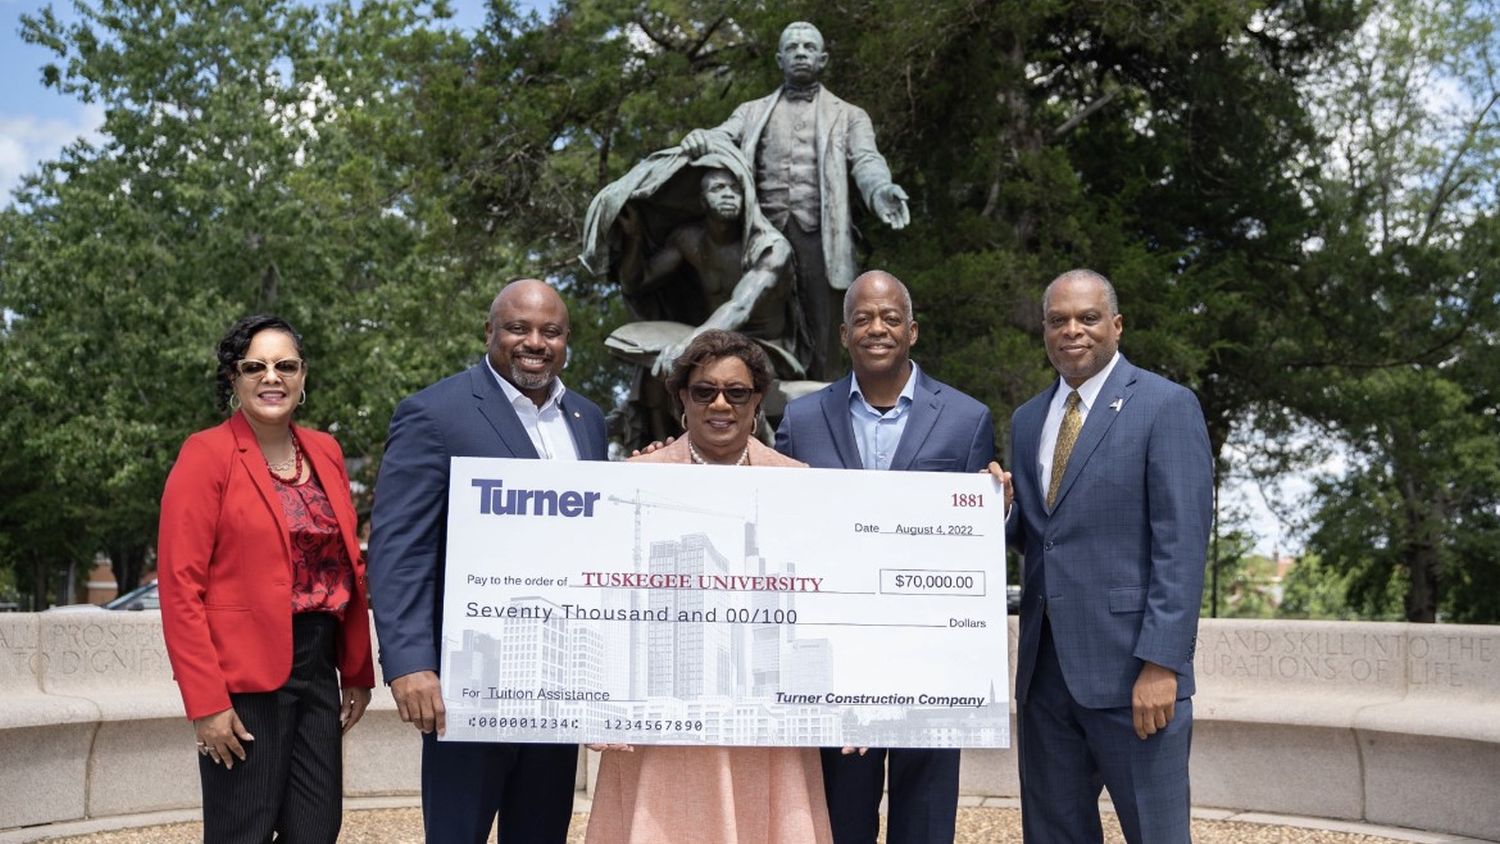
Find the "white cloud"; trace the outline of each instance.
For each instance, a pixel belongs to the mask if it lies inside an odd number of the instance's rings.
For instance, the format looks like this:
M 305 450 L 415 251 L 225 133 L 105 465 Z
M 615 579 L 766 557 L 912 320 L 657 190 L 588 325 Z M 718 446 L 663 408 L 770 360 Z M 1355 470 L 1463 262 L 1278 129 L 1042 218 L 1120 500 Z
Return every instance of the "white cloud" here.
M 73 119 L 39 118 L 33 115 L 0 114 L 0 207 L 11 204 L 11 191 L 18 186 L 23 175 L 37 170 L 43 162 L 55 159 L 65 146 L 81 136 L 97 139 L 104 120 L 104 110 L 97 105 L 83 105 Z

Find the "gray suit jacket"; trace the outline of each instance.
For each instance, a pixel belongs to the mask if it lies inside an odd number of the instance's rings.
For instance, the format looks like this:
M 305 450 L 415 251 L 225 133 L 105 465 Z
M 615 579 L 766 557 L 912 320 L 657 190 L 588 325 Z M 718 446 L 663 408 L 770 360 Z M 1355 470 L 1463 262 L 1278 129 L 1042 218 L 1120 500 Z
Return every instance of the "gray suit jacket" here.
M 387 682 L 414 671 L 438 670 L 443 590 L 450 457 L 458 456 L 539 458 L 530 437 L 483 360 L 469 369 L 444 379 L 403 400 L 393 415 L 375 490 L 368 554 L 369 589 L 374 611 L 382 673 Z M 607 460 L 605 425 L 601 410 L 586 398 L 568 390 L 560 405 L 573 435 L 580 460 Z
M 848 179 L 853 178 L 868 208 L 876 190 L 892 181 L 888 165 L 878 150 L 872 123 L 864 110 L 841 99 L 822 87 L 816 97 L 816 132 L 821 204 L 821 239 L 829 284 L 835 289 L 848 289 L 857 273 L 852 215 L 849 203 Z M 768 96 L 741 104 L 724 123 L 710 131 L 724 135 L 743 150 L 746 160 L 755 167 L 759 142 L 773 108 L 782 93 L 779 88 Z
M 1195 692 L 1192 666 L 1212 509 L 1213 462 L 1203 414 L 1195 396 L 1184 387 L 1130 364 L 1122 356 L 1087 416 L 1066 469 L 1053 510 L 1046 510 L 1037 464 L 1042 429 L 1056 384 L 1015 411 L 1010 429 L 1015 508 L 1007 525 L 1007 541 L 1025 554 L 1016 687 L 1017 701 L 1025 702 L 1036 660 L 1044 611 L 1049 619 L 1062 672 L 1073 698 L 1087 708 L 1128 707 L 1143 659 L 1172 669 L 1179 675 L 1178 696 L 1186 698 Z

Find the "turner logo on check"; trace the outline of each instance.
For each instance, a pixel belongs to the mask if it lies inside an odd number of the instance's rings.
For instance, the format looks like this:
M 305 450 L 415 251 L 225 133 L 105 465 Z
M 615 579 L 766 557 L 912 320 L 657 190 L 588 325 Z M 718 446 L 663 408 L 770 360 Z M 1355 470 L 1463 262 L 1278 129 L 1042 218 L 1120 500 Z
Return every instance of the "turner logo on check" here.
M 502 480 L 477 478 L 472 480 L 472 486 L 479 489 L 479 514 L 484 515 L 495 515 L 589 517 L 594 516 L 594 506 L 602 494 L 598 492 L 590 491 L 504 488 Z

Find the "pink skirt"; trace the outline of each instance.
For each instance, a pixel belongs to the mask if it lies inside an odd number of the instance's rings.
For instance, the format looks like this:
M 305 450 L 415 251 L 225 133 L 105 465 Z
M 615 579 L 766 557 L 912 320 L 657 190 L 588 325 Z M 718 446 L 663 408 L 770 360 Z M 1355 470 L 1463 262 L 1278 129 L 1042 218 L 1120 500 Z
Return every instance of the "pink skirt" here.
M 809 748 L 636 746 L 633 752 L 604 751 L 587 828 L 586 844 L 669 844 L 673 842 L 736 844 L 831 844 L 832 840 L 818 749 Z

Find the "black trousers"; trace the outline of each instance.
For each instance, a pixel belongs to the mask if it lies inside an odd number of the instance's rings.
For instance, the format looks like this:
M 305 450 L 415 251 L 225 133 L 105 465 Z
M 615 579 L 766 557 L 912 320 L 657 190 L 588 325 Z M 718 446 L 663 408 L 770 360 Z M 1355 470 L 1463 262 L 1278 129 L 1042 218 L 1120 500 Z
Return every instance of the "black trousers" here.
M 829 284 L 820 231 L 804 231 L 794 217 L 789 217 L 783 233 L 791 244 L 797 264 L 797 295 L 810 335 L 812 357 L 807 376 L 811 380 L 833 381 L 843 374 L 840 334 L 844 291 L 832 288 Z
M 824 748 L 820 751 L 834 844 L 876 844 L 880 801 L 889 776 L 887 800 L 887 844 L 951 844 L 955 837 L 960 765 L 959 749 L 871 748 L 865 756 L 841 754 L 841 748 Z
M 439 742 L 434 734 L 424 734 L 421 772 L 423 817 L 426 844 L 484 844 L 498 819 L 499 844 L 565 844 L 572 816 L 578 745 L 469 742 Z
M 259 693 L 230 693 L 232 705 L 254 740 L 242 742 L 248 758 L 236 761 L 232 771 L 200 755 L 205 844 L 332 844 L 337 840 L 342 820 L 342 753 L 340 729 L 340 696 L 336 668 L 338 620 L 328 613 L 312 612 L 293 615 L 293 663 L 290 678 L 278 691 Z

